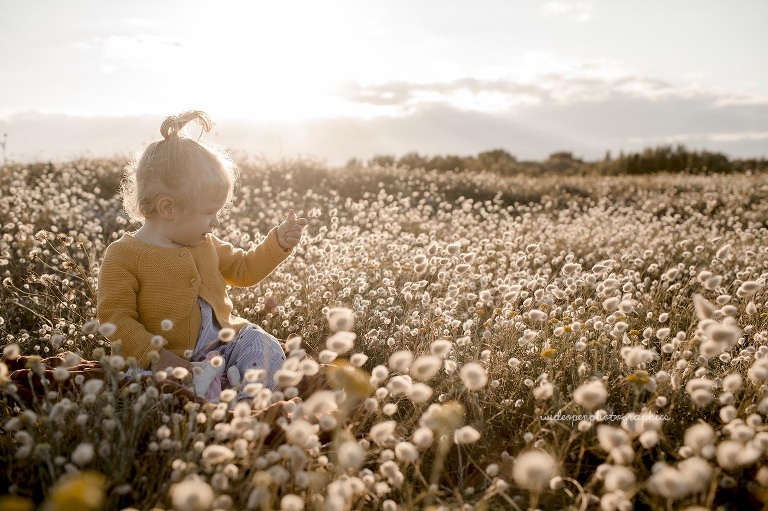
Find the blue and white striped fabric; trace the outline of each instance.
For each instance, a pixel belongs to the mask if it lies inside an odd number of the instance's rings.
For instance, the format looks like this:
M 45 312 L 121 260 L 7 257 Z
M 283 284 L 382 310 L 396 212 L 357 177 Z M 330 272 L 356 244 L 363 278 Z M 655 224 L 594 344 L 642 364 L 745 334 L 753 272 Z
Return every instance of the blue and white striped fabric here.
M 199 361 L 204 360 L 207 353 L 216 349 L 225 360 L 225 372 L 232 366 L 236 366 L 242 379 L 247 370 L 253 368 L 264 369 L 266 378 L 266 386 L 273 390 L 277 388 L 277 383 L 274 377 L 277 370 L 281 368 L 285 358 L 285 354 L 278 340 L 257 325 L 250 323 L 241 329 L 231 341 L 223 343 L 218 340 L 218 334 L 221 328 L 214 316 L 210 305 L 198 296 L 202 318 L 202 326 L 191 361 Z M 241 391 L 237 399 L 242 399 L 249 397 Z

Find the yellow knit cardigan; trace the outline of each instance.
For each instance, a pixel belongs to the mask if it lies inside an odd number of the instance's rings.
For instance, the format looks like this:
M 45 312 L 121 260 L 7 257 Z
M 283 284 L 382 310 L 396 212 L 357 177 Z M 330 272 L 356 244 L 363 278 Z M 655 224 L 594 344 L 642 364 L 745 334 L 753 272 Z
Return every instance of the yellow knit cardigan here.
M 244 287 L 254 285 L 269 275 L 292 252 L 283 250 L 277 240 L 276 229 L 272 229 L 263 242 L 246 252 L 209 234 L 198 247 L 167 248 L 144 242 L 127 233 L 107 248 L 99 273 L 97 295 L 97 317 L 100 324 L 111 323 L 117 327 L 109 341 L 121 340 L 122 344 L 121 354 L 125 357 L 135 357 L 141 367 L 148 367 L 153 335 L 161 335 L 168 341 L 164 348 L 182 357 L 185 351 L 194 349 L 201 327 L 201 313 L 197 301 L 198 295 L 210 304 L 217 320 L 222 328 L 230 327 L 237 332 L 249 322 L 245 319 L 232 315 L 233 305 L 226 291 L 226 284 Z M 168 331 L 161 330 L 161 322 L 166 319 L 172 320 L 173 328 Z

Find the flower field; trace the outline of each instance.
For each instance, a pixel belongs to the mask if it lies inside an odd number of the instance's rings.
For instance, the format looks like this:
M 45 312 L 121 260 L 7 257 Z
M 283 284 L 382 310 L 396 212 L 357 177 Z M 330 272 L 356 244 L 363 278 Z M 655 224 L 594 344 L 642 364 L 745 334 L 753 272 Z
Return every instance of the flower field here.
M 768 184 L 766 175 L 567 177 L 514 177 L 392 168 L 328 169 L 308 161 L 245 164 L 234 206 L 222 216 L 216 235 L 242 248 L 258 241 L 293 208 L 310 223 L 293 255 L 257 287 L 229 291 L 238 313 L 286 342 L 290 354 L 279 376 L 282 390 L 272 393 L 246 378 L 251 401 L 213 403 L 183 402 L 153 383 L 174 379 L 174 373 L 157 373 L 153 382 L 124 383 L 133 361 L 111 356 L 104 325 L 95 325 L 95 289 L 100 259 L 109 243 L 131 229 L 116 193 L 124 161 L 85 160 L 62 164 L 7 165 L 0 170 L 0 343 L 2 347 L 0 421 L 0 508 L 248 510 L 439 509 L 753 509 L 768 505 Z M 41 383 L 46 389 L 30 403 L 21 398 L 9 368 L 20 355 L 44 358 L 67 352 L 101 363 L 103 377 L 88 380 L 74 370 L 80 360 L 71 355 Z M 329 385 L 311 394 L 300 392 L 301 380 L 326 373 Z M 305 357 L 300 340 L 319 352 L 316 360 Z M 34 357 L 26 360 L 31 377 L 40 366 Z

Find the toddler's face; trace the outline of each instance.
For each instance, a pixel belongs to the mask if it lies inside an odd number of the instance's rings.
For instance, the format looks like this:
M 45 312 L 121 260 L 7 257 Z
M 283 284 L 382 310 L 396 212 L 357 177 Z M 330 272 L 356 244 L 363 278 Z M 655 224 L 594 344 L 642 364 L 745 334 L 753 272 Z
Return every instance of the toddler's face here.
M 204 239 L 206 235 L 219 225 L 219 221 L 217 215 L 224 205 L 226 198 L 208 197 L 201 200 L 190 210 L 181 215 L 172 222 L 167 236 L 174 242 L 186 246 L 198 246 Z

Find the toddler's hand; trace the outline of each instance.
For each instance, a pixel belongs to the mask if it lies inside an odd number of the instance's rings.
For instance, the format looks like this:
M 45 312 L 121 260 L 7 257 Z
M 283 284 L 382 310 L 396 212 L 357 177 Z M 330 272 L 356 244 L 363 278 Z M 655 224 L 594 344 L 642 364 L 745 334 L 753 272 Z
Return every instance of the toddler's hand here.
M 195 367 L 201 368 L 198 374 L 194 374 L 192 381 L 195 394 L 200 397 L 205 397 L 210 387 L 214 380 L 222 371 L 212 365 L 207 361 L 202 361 L 200 362 L 194 362 L 190 363 Z
M 291 208 L 285 220 L 279 224 L 276 231 L 278 242 L 282 248 L 286 251 L 290 250 L 298 244 L 301 238 L 303 229 L 309 222 L 304 218 L 296 218 L 294 210 Z

